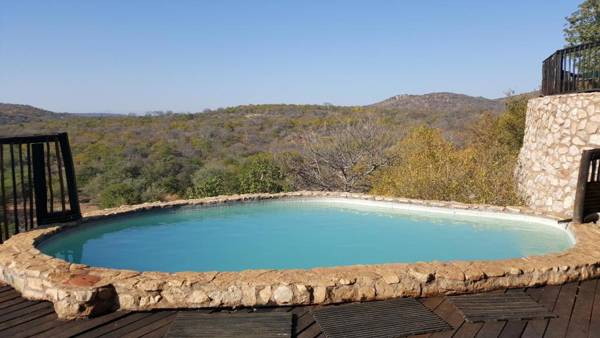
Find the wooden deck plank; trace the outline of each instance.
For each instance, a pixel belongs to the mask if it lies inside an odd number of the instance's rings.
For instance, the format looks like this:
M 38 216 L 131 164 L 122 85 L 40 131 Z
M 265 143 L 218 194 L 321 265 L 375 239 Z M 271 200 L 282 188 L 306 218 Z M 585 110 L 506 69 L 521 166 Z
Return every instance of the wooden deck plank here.
M 28 314 L 42 309 L 46 311 L 53 311 L 53 308 L 50 303 L 46 302 L 41 303 L 27 304 L 29 306 L 17 309 L 14 311 L 6 313 L 0 316 L 0 328 L 5 327 L 6 323 L 16 318 L 28 315 Z
M 26 302 L 15 302 L 13 305 L 0 309 L 0 318 L 1 318 L 5 315 L 13 313 L 18 310 L 40 304 L 40 302 L 24 301 Z M 20 299 L 16 299 L 12 301 L 22 300 Z
M 444 301 L 445 297 L 439 296 L 435 296 L 437 297 L 420 298 L 419 301 L 426 307 L 430 310 L 434 312 Z M 420 335 L 412 336 L 410 337 L 419 338 L 430 338 L 432 334 L 433 333 L 426 333 Z
M 145 334 L 141 337 L 148 338 L 161 338 L 165 336 L 174 320 L 174 317 L 166 320 L 163 326 L 158 327 L 153 331 Z M 277 309 L 280 311 L 286 312 L 291 310 L 291 307 L 284 307 L 274 308 L 271 307 L 267 308 L 257 308 L 255 312 L 268 312 L 271 310 Z M 210 313 L 214 311 L 210 309 L 197 309 L 192 312 L 205 313 Z M 173 312 L 179 312 L 178 310 Z
M 14 290 L 12 290 L 1 294 L 0 295 L 0 303 L 10 300 L 14 299 L 22 297 L 20 296 L 22 295 Z
M 0 294 L 0 302 L 5 300 L 5 298 L 6 298 L 13 295 L 21 296 L 21 293 L 20 293 L 13 288 L 10 289 L 5 291 L 1 293 Z
M 507 321 L 504 327 L 499 336 L 501 338 L 509 338 L 520 337 L 524 330 L 527 323 L 527 321 L 523 320 L 516 320 L 514 321 Z
M 32 311 L 24 313 L 22 312 L 14 316 L 14 318 L 5 320 L 0 322 L 0 335 L 4 335 L 6 330 L 9 330 L 16 326 L 22 326 L 35 325 L 34 322 L 39 318 L 54 313 L 53 309 L 49 306 L 45 306 Z M 46 303 L 42 305 L 47 305 Z
M 118 320 L 122 320 L 130 317 L 136 315 L 133 321 L 129 321 L 125 324 L 113 329 L 109 331 L 108 335 L 114 337 L 121 337 L 139 329 L 140 328 L 151 324 L 157 320 L 161 319 L 169 315 L 171 312 L 163 312 L 149 313 L 145 313 L 144 312 L 145 316 L 136 316 L 140 313 L 132 313 L 127 316 Z M 104 325 L 98 329 L 103 329 L 107 326 L 112 326 L 115 321 Z M 177 312 L 173 311 L 172 313 L 174 314 Z M 93 330 L 92 333 L 97 330 Z
M 504 321 L 493 321 L 491 322 L 485 322 L 482 327 L 479 331 L 476 337 L 479 338 L 496 338 L 500 335 L 506 324 L 506 322 Z
M 4 285 L 0 287 L 0 294 L 7 291 L 13 290 L 13 288 L 7 285 Z
M 133 313 L 129 315 L 116 320 L 91 331 L 89 331 L 78 336 L 82 338 L 88 338 L 99 337 L 106 334 L 112 333 L 117 330 L 147 317 L 152 314 L 148 312 L 140 312 L 138 313 Z
M 512 289 L 508 289 L 504 292 L 507 293 L 524 293 L 526 290 L 526 288 L 510 288 Z
M 560 286 L 546 286 L 541 288 L 536 288 L 537 291 L 533 289 L 528 290 L 528 293 L 534 293 L 534 299 L 552 311 L 554 308 L 557 299 L 560 292 Z M 522 335 L 523 338 L 533 338 L 542 337 L 544 334 L 549 321 L 549 319 L 535 319 L 528 322 L 524 331 Z M 536 300 L 535 295 L 536 292 L 539 293 Z
M 30 301 L 20 297 L 18 298 L 0 303 L 0 310 L 5 308 L 8 307 L 12 306 L 16 304 L 28 302 Z
M 0 294 L 0 300 L 2 300 L 6 295 L 13 294 L 21 295 L 21 293 L 20 293 L 16 290 L 15 289 L 8 286 L 5 289 L 4 288 Z
M 286 306 L 282 306 L 280 307 L 262 307 L 252 308 L 253 312 L 259 313 L 274 312 L 289 312 L 298 307 Z
M 314 322 L 314 323 L 301 332 L 296 335 L 297 338 L 314 338 L 323 334 L 321 329 L 318 323 Z
M 448 331 L 432 333 L 430 337 L 435 338 L 442 338 L 451 337 L 457 332 L 460 327 L 464 322 L 464 320 L 462 316 L 456 308 L 448 301 L 447 297 L 444 297 L 444 301 L 436 308 L 434 312 L 449 324 L 454 329 Z
M 437 297 L 433 297 L 423 298 L 419 299 L 419 300 L 424 306 L 433 311 L 435 309 L 444 301 L 444 297 L 438 296 Z
M 46 332 L 45 334 L 49 337 L 58 338 L 75 336 L 86 332 L 93 329 L 101 326 L 125 316 L 129 315 L 129 312 L 114 312 L 109 314 L 99 317 L 87 320 L 69 321 L 65 321 L 64 324 Z
M 172 322 L 171 320 L 170 322 L 163 326 L 158 328 L 152 332 L 149 333 L 142 336 L 144 338 L 161 338 L 165 336 Z
M 567 330 L 567 336 L 571 338 L 587 338 L 589 333 L 590 320 L 591 318 L 595 294 L 597 286 L 597 280 L 588 280 L 580 283 L 580 285 L 576 296 L 570 321 Z
M 560 317 L 550 319 L 544 336 L 548 338 L 565 337 L 567 328 L 569 323 L 578 287 L 578 283 L 570 283 L 562 286 L 553 312 Z
M 600 332 L 600 283 L 598 283 L 596 289 L 594 297 L 593 307 L 591 317 L 589 329 L 590 334 L 591 333 L 595 333 Z
M 133 338 L 142 337 L 168 325 L 170 325 L 174 320 L 177 314 L 177 311 L 166 311 L 162 312 L 158 312 L 152 316 L 153 321 L 142 326 L 120 337 L 123 338 Z
M 431 335 L 431 333 L 426 333 L 424 334 L 415 335 L 409 336 L 412 338 L 429 338 Z
M 544 289 L 544 287 L 534 287 L 532 288 L 527 288 L 525 292 L 537 302 L 539 302 L 540 298 L 543 293 Z
M 2 335 L 6 335 L 8 337 L 16 338 L 38 336 L 43 335 L 44 332 L 49 330 L 62 324 L 62 322 L 58 320 L 56 313 L 52 312 L 29 322 L 21 325 L 16 326 L 6 331 L 2 331 Z
M 321 328 L 312 315 L 310 311 L 320 307 L 321 306 L 302 306 L 300 307 L 296 307 L 291 311 L 294 315 L 293 333 L 292 337 L 305 338 L 314 338 L 322 334 Z
M 459 330 L 457 330 L 453 337 L 454 338 L 471 338 L 476 337 L 478 333 L 481 329 L 483 327 L 483 323 L 470 323 L 466 322 L 461 325 L 461 326 Z
M 293 328 L 293 334 L 298 334 L 305 330 L 316 322 L 310 311 L 311 307 L 300 307 L 291 311 L 295 317 Z

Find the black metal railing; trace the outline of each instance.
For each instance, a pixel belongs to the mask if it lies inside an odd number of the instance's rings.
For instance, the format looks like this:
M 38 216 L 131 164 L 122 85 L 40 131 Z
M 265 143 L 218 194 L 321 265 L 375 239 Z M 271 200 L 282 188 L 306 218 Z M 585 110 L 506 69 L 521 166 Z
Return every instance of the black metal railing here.
M 549 95 L 593 91 L 600 91 L 600 40 L 596 42 L 583 44 L 559 50 L 546 59 L 543 63 L 542 85 L 541 89 L 542 95 Z
M 17 233 L 35 228 L 39 225 L 70 221 L 81 218 L 73 162 L 67 133 L 58 134 L 12 137 L 0 138 L 0 214 L 0 243 Z

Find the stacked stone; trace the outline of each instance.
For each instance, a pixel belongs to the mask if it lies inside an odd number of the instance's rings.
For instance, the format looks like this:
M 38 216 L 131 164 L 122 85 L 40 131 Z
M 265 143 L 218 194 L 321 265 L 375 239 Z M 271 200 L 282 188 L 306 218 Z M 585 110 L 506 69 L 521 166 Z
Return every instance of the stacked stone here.
M 600 147 L 600 93 L 580 93 L 574 94 L 548 96 L 529 100 L 527 109 L 525 133 L 523 145 L 519 155 L 516 171 L 519 190 L 523 195 L 530 207 L 537 211 L 558 214 L 566 218 L 572 215 L 581 154 L 583 150 Z

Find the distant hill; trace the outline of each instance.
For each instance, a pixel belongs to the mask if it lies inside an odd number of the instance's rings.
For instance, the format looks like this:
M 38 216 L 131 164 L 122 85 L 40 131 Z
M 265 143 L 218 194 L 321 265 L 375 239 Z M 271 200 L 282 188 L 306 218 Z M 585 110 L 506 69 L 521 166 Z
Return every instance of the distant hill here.
M 41 121 L 47 119 L 63 118 L 69 115 L 68 114 L 62 113 L 56 113 L 28 105 L 19 104 L 0 103 L 0 124 L 14 124 L 38 121 Z
M 373 107 L 403 111 L 423 112 L 432 113 L 464 113 L 481 112 L 485 111 L 490 112 L 501 112 L 504 108 L 504 101 L 496 99 L 490 99 L 482 97 L 476 97 L 460 94 L 444 92 L 419 95 L 397 95 L 371 105 Z
M 71 115 L 73 115 L 83 117 L 118 117 L 126 115 L 124 114 L 117 113 L 99 112 L 94 112 L 90 113 L 71 113 Z
M 439 92 L 420 95 L 397 95 L 376 103 L 367 106 L 384 112 L 395 114 L 398 121 L 404 121 L 414 124 L 422 123 L 443 130 L 446 136 L 452 140 L 461 143 L 460 136 L 465 126 L 469 125 L 486 114 L 498 115 L 504 111 L 507 97 L 491 99 L 447 92 Z M 523 96 L 530 97 L 538 97 L 540 92 L 534 91 L 512 96 L 517 97 Z
M 496 101 L 499 101 L 505 103 L 508 98 L 517 98 L 522 97 L 533 98 L 538 97 L 541 95 L 540 91 L 530 91 L 532 92 L 527 92 L 514 95 L 513 95 L 509 97 L 504 97 L 496 99 Z
M 372 110 L 378 110 L 406 115 L 409 120 L 416 120 L 423 119 L 425 123 L 440 119 L 463 120 L 469 120 L 480 115 L 485 112 L 496 114 L 503 111 L 506 98 L 492 99 L 448 92 L 440 92 L 420 95 L 397 95 L 376 103 L 362 107 Z M 0 123 L 10 124 L 37 121 L 49 119 L 72 117 L 89 117 L 98 118 L 119 117 L 125 115 L 110 113 L 57 113 L 28 105 L 20 104 L 0 103 Z M 299 112 L 310 110 L 320 111 L 320 115 L 326 114 L 328 110 L 350 109 L 353 107 L 344 107 L 328 105 L 297 105 L 274 104 L 270 105 L 251 105 L 226 108 L 207 111 L 211 113 L 251 110 L 261 106 L 262 113 L 273 114 L 295 115 Z M 539 92 L 530 92 L 518 95 L 525 95 L 531 97 L 537 96 Z
M 313 127 L 320 121 L 337 119 L 343 116 L 355 116 L 368 112 L 373 112 L 385 118 L 386 122 L 393 126 L 398 126 L 397 131 L 404 130 L 418 124 L 424 124 L 441 129 L 448 138 L 459 143 L 465 127 L 488 113 L 495 115 L 499 114 L 504 110 L 506 98 L 492 99 L 445 92 L 420 95 L 398 95 L 376 103 L 364 106 L 309 105 L 277 104 L 244 105 L 205 111 L 201 113 L 187 114 L 159 113 L 146 115 L 143 119 L 151 118 L 162 123 L 174 117 L 200 118 L 208 123 L 221 126 L 218 133 L 226 133 L 224 126 L 242 126 L 246 123 L 248 128 L 268 129 L 275 128 L 274 134 L 263 136 L 265 142 L 276 140 L 282 135 L 281 130 L 299 128 L 303 124 Z M 34 132 L 42 131 L 48 128 L 50 122 L 62 130 L 67 120 L 77 123 L 94 119 L 105 125 L 117 124 L 112 129 L 122 129 L 122 121 L 126 121 L 134 131 L 135 121 L 143 116 L 133 116 L 105 113 L 82 114 L 74 113 L 56 113 L 28 105 L 0 103 L 0 124 L 6 125 L 15 124 L 25 124 Z M 0 129 L 0 134 L 11 134 L 23 132 L 10 127 Z M 538 92 L 522 93 L 530 97 L 537 96 Z M 249 137 L 257 137 L 257 132 L 248 133 Z
M 22 104 L 0 103 L 0 123 L 9 124 L 18 124 L 30 122 L 41 121 L 52 119 L 61 119 L 77 117 L 101 118 L 110 117 L 117 117 L 124 116 L 123 114 L 99 112 L 97 113 L 58 113 L 28 105 Z

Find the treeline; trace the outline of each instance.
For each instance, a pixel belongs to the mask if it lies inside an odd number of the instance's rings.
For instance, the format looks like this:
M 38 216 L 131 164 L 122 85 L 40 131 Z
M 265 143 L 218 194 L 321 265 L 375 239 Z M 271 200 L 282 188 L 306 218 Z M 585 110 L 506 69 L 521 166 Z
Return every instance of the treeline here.
M 7 135 L 67 131 L 71 139 L 81 197 L 84 202 L 106 207 L 150 201 L 210 196 L 235 193 L 274 192 L 302 189 L 358 191 L 418 198 L 501 204 L 516 204 L 520 202 L 515 190 L 512 174 L 523 131 L 526 97 L 516 97 L 508 101 L 507 110 L 501 115 L 471 114 L 468 118 L 463 115 L 456 121 L 446 121 L 440 124 L 440 116 L 429 116 L 363 107 L 340 107 L 325 105 L 269 105 L 243 106 L 196 114 L 155 114 L 144 116 L 74 117 L 0 125 L 0 135 Z M 444 114 L 444 121 L 452 117 Z

